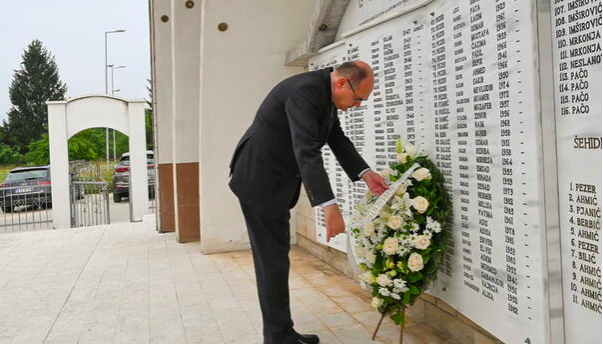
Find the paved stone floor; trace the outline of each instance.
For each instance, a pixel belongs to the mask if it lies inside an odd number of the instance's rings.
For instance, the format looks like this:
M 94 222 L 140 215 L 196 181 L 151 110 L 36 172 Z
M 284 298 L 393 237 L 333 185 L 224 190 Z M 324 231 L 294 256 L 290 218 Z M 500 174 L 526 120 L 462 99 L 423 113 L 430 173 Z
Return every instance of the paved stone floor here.
M 0 234 L 0 343 L 261 343 L 261 319 L 254 279 L 252 259 L 249 251 L 204 255 L 199 252 L 199 243 L 178 244 L 173 233 L 157 234 L 151 222 L 99 227 Z M 323 343 L 371 343 L 370 336 L 380 316 L 368 306 L 369 295 L 352 282 L 300 248 L 294 247 L 291 254 L 292 270 L 290 279 L 293 317 L 298 331 L 319 334 Z M 450 343 L 454 341 L 425 324 L 409 321 L 404 343 Z M 396 343 L 398 338 L 398 328 L 386 318 L 376 342 Z

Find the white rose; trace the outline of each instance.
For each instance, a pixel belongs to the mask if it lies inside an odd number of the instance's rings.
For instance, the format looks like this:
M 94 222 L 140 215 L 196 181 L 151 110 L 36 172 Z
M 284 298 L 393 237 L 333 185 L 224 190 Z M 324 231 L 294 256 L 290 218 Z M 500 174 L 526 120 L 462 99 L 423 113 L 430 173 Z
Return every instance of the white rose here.
M 423 263 L 423 259 L 421 255 L 417 253 L 412 253 L 409 258 L 408 261 L 408 267 L 411 271 L 416 272 L 422 270 L 424 266 Z
M 430 240 L 428 236 L 422 235 L 419 236 L 418 235 L 415 241 L 415 248 L 423 250 L 423 249 L 427 249 L 430 244 Z
M 383 304 L 383 300 L 377 297 L 373 297 L 373 298 L 371 302 L 371 306 L 376 309 L 377 309 Z
M 370 264 L 374 264 L 376 259 L 376 257 L 373 253 L 369 252 L 368 252 L 365 257 Z
M 430 171 L 426 168 L 421 168 L 414 171 L 411 176 L 418 181 L 421 181 L 425 179 L 431 179 L 432 176 L 431 175 Z
M 395 193 L 397 195 L 402 195 L 406 193 L 407 189 L 407 185 L 408 184 L 404 183 L 398 187 L 398 188 Z
M 390 279 L 387 275 L 383 274 L 380 274 L 376 279 L 377 284 L 378 284 L 383 287 L 387 287 L 388 286 L 392 283 Z
M 383 244 L 383 250 L 386 254 L 390 255 L 394 255 L 396 252 L 398 248 L 398 239 L 393 237 L 389 237 L 391 238 L 386 239 Z
M 398 229 L 400 228 L 402 224 L 402 220 L 401 217 L 397 216 L 394 215 L 394 216 L 389 217 L 387 224 L 387 226 L 394 230 Z
M 398 294 L 394 293 L 390 293 L 390 295 L 393 299 L 398 300 L 402 299 L 401 298 Z
M 384 288 L 380 288 L 378 291 L 380 295 L 386 297 L 390 295 L 390 291 L 388 289 Z
M 397 158 L 398 162 L 402 163 L 406 163 L 406 162 L 408 155 L 407 153 L 399 153 L 398 155 L 397 153 Z
M 423 213 L 428 209 L 429 205 L 429 201 L 425 198 L 421 196 L 418 196 L 413 199 L 413 206 L 419 213 Z
M 369 237 L 374 233 L 375 229 L 374 224 L 371 222 L 364 225 L 364 233 L 366 237 Z

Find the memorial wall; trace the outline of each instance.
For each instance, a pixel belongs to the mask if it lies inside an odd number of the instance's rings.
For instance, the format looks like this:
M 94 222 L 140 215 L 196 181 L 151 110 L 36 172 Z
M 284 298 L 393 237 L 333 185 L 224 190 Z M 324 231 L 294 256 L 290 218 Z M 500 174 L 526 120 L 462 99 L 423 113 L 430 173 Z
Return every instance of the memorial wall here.
M 553 15 L 553 43 L 556 127 L 559 196 L 564 317 L 566 321 L 565 334 L 567 342 L 601 343 L 601 186 L 601 127 L 602 123 L 601 94 L 601 1 L 567 1 L 551 0 Z
M 344 131 L 370 166 L 379 171 L 396 161 L 395 142 L 398 137 L 422 147 L 443 173 L 454 203 L 453 239 L 437 282 L 429 291 L 505 342 L 521 343 L 550 342 L 547 253 L 542 136 L 540 103 L 555 98 L 556 110 L 559 196 L 564 310 L 566 342 L 601 342 L 601 211 L 598 203 L 601 184 L 601 86 L 600 44 L 601 1 L 551 1 L 554 71 L 539 71 L 537 1 L 500 0 L 370 1 L 355 0 L 349 4 L 358 8 L 345 13 L 365 28 L 354 30 L 310 60 L 310 70 L 337 65 L 349 60 L 365 60 L 375 69 L 375 87 L 370 100 L 346 112 L 339 111 L 339 117 Z M 344 217 L 349 218 L 367 190 L 363 182 L 352 183 L 337 162 L 329 147 L 323 149 L 324 163 Z M 319 208 L 316 213 L 317 242 L 346 251 L 346 237 L 342 234 L 326 244 L 324 216 Z M 539 73 L 553 73 L 556 93 L 547 97 L 541 94 Z M 399 16 L 391 15 L 398 8 L 414 8 L 423 5 Z

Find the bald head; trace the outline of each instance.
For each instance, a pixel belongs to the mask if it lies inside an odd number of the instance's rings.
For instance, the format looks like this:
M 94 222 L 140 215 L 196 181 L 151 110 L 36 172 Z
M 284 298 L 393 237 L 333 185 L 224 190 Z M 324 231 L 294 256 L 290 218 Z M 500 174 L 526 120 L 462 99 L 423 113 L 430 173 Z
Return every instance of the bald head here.
M 331 73 L 332 101 L 338 109 L 346 110 L 354 106 L 359 107 L 363 101 L 367 100 L 373 89 L 374 83 L 374 74 L 372 68 L 366 62 L 360 61 L 351 61 L 343 63 L 339 66 Z
M 366 63 L 362 61 L 349 61 L 351 62 L 346 62 L 337 67 L 335 70 L 340 76 L 347 77 L 351 81 L 354 86 L 358 85 L 367 78 L 373 79 L 374 77 L 372 68 Z

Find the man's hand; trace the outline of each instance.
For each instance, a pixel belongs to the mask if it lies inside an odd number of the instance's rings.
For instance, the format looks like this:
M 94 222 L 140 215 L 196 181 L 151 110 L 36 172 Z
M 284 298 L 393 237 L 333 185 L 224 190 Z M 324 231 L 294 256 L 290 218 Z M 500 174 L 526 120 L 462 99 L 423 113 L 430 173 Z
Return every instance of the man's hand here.
M 327 242 L 331 242 L 329 240 L 339 234 L 344 233 L 345 229 L 344 221 L 341 213 L 337 204 L 333 204 L 323 208 L 325 215 L 325 219 L 327 235 Z
M 373 194 L 377 195 L 381 195 L 384 191 L 388 189 L 388 186 L 384 180 L 381 175 L 371 170 L 370 170 L 362 175 L 362 178 L 365 182 Z

